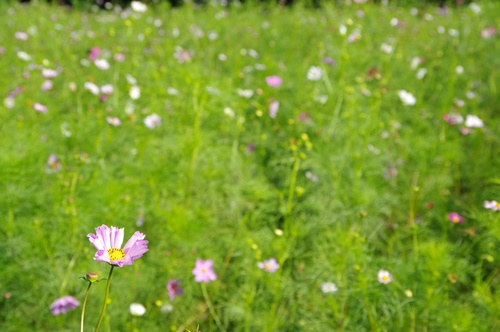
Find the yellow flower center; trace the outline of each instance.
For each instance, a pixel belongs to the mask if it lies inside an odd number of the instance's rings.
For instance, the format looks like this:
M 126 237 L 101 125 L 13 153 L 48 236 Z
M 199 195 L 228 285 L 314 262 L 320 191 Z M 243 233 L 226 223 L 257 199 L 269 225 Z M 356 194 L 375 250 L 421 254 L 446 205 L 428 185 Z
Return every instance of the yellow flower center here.
M 386 275 L 385 275 L 381 277 L 382 281 L 389 281 L 389 277 Z
M 201 271 L 203 273 L 207 273 L 207 270 L 204 268 L 202 268 Z
M 107 250 L 109 255 L 110 261 L 114 261 L 123 259 L 125 256 L 125 254 L 122 249 L 116 248 L 112 248 Z

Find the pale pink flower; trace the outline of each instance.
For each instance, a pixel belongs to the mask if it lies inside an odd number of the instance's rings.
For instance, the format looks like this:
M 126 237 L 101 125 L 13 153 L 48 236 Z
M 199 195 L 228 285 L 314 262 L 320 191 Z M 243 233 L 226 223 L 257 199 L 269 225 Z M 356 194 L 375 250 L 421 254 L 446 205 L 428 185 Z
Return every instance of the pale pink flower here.
M 484 208 L 489 209 L 496 211 L 500 211 L 500 202 L 498 202 L 494 200 L 490 201 L 484 201 Z
M 279 108 L 280 103 L 278 101 L 274 100 L 269 104 L 269 116 L 272 118 L 276 118 Z
M 94 63 L 98 69 L 103 70 L 107 70 L 111 67 L 110 66 L 107 60 L 103 59 L 98 59 L 94 61 Z
M 33 106 L 34 110 L 42 113 L 46 113 L 48 109 L 47 108 L 46 106 L 39 103 L 34 103 Z
M 47 91 L 51 89 L 52 89 L 53 85 L 53 82 L 49 80 L 45 80 L 42 84 L 41 86 L 41 90 L 43 91 Z
M 53 78 L 57 76 L 58 74 L 58 72 L 56 70 L 44 68 L 43 70 L 42 68 L 42 76 L 45 78 Z
M 121 120 L 117 117 L 106 117 L 106 119 L 107 123 L 113 126 L 120 126 L 121 124 Z
M 195 277 L 195 281 L 198 282 L 203 282 L 208 283 L 206 282 L 214 281 L 217 279 L 217 275 L 215 273 L 213 269 L 213 261 L 211 260 L 204 260 L 198 259 L 197 258 L 195 267 L 192 272 Z
M 160 116 L 155 113 L 148 116 L 144 119 L 144 123 L 148 128 L 152 129 L 158 126 L 162 123 L 162 120 Z
M 272 273 L 276 272 L 279 268 L 280 267 L 276 259 L 274 258 L 270 258 L 270 259 L 263 261 L 265 262 L 260 262 L 257 264 L 259 268 L 260 268 L 267 272 Z
M 491 27 L 486 28 L 481 31 L 481 37 L 485 39 L 489 39 L 495 36 L 496 35 L 496 31 L 495 27 L 491 26 Z
M 29 36 L 28 35 L 27 33 L 23 32 L 16 32 L 15 34 L 15 38 L 19 40 L 23 40 L 23 41 L 27 40 Z

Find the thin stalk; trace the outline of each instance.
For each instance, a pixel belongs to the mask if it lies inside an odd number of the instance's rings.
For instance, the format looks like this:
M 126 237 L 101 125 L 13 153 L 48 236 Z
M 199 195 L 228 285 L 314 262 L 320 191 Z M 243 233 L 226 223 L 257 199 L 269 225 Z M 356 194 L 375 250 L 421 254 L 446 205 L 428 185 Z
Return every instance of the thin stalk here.
M 202 291 L 206 302 L 210 312 L 215 321 L 219 331 L 225 331 L 218 316 L 215 311 L 209 297 L 206 287 L 205 283 L 202 282 L 201 285 Z
M 114 265 L 111 265 L 111 267 L 109 275 L 107 280 L 105 296 L 103 305 L 99 318 L 98 322 L 95 329 L 95 332 L 98 332 L 103 318 L 104 316 L 107 305 L 108 295 L 109 295 L 110 283 L 111 278 L 114 267 Z
M 290 182 L 288 196 L 286 208 L 286 218 L 292 212 L 293 206 L 293 201 L 296 183 L 297 176 L 299 168 L 300 163 L 300 159 L 298 155 L 297 157 L 296 155 L 295 160 L 290 178 Z
M 85 331 L 84 330 L 84 319 L 86 304 L 90 289 L 91 285 L 92 287 L 92 282 L 89 282 L 89 283 L 84 299 L 82 307 L 81 322 L 81 332 Z

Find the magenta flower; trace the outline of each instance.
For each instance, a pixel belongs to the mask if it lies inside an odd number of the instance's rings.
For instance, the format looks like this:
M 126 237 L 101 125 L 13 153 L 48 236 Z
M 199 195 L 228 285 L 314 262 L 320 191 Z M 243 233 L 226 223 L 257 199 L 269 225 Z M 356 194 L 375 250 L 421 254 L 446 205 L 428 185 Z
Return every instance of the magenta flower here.
M 488 201 L 485 200 L 484 203 L 484 208 L 489 209 L 496 211 L 499 211 L 500 209 L 500 202 L 494 201 L 496 200 Z
M 270 259 L 263 261 L 265 262 L 259 262 L 257 266 L 267 272 L 272 273 L 276 272 L 279 268 L 279 265 L 276 259 L 274 258 L 270 258 Z
M 101 49 L 98 47 L 92 47 L 89 53 L 88 57 L 90 61 L 95 61 L 101 53 Z
M 144 240 L 145 236 L 143 233 L 136 231 L 121 250 L 124 236 L 124 229 L 113 226 L 109 227 L 103 224 L 95 229 L 96 234 L 89 233 L 87 236 L 89 240 L 97 250 L 93 260 L 104 262 L 121 267 L 125 265 L 132 265 L 136 259 L 138 259 L 142 257 L 144 253 L 148 251 L 148 241 Z
M 278 87 L 282 84 L 282 80 L 279 76 L 273 75 L 275 76 L 269 76 L 265 79 L 268 86 L 273 87 Z
M 453 212 L 448 214 L 448 217 L 451 222 L 455 224 L 463 223 L 464 219 L 464 218 L 457 213 L 455 212 Z
M 180 285 L 179 279 L 175 280 L 172 279 L 168 281 L 167 287 L 169 295 L 170 300 L 172 300 L 178 295 L 182 295 L 183 293 L 183 291 Z
M 196 264 L 192 272 L 195 277 L 195 281 L 198 282 L 203 282 L 208 283 L 206 282 L 214 281 L 217 279 L 217 275 L 215 273 L 213 269 L 213 261 L 211 260 L 205 260 L 197 259 Z
M 76 307 L 80 305 L 80 302 L 73 297 L 71 296 L 66 296 L 59 298 L 52 303 L 50 307 L 50 309 L 53 315 L 57 315 L 64 314 L 66 313 L 68 309 L 74 310 Z

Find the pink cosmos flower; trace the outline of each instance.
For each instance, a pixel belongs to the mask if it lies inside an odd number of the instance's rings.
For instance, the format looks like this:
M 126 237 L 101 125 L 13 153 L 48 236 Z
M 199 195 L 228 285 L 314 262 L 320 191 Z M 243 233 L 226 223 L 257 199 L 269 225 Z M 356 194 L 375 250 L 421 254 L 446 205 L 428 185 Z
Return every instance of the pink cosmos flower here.
M 92 47 L 89 53 L 88 57 L 90 61 L 95 61 L 101 53 L 101 49 L 98 47 Z
M 162 123 L 162 120 L 160 116 L 155 113 L 148 116 L 144 119 L 144 123 L 148 128 L 152 129 L 158 126 Z
M 460 114 L 456 113 L 449 113 L 451 114 L 447 114 L 443 115 L 443 119 L 451 125 L 455 125 L 458 124 L 463 123 L 463 118 Z
M 59 73 L 55 70 L 51 69 L 44 68 L 46 69 L 42 69 L 42 76 L 45 78 L 53 78 L 57 76 L 58 74 Z
M 269 108 L 269 116 L 272 118 L 276 118 L 279 108 L 279 102 L 275 100 L 274 100 L 270 103 Z
M 47 108 L 46 106 L 39 103 L 34 103 L 33 106 L 34 110 L 42 113 L 46 113 L 47 112 Z
M 19 40 L 23 40 L 23 41 L 27 40 L 29 36 L 28 35 L 27 33 L 23 32 L 16 32 L 15 34 L 15 38 Z
M 392 276 L 390 272 L 386 270 L 381 269 L 378 273 L 378 281 L 383 284 L 387 284 L 391 282 L 392 280 Z
M 195 277 L 195 281 L 198 282 L 203 282 L 208 283 L 206 282 L 214 281 L 217 279 L 217 275 L 215 273 L 213 269 L 213 261 L 211 260 L 204 260 L 198 259 L 197 258 L 195 267 L 192 271 L 192 272 Z
M 106 119 L 107 123 L 113 126 L 120 126 L 121 124 L 121 120 L 117 117 L 106 117 Z
M 183 293 L 183 291 L 181 287 L 178 279 L 176 280 L 171 279 L 171 280 L 168 281 L 167 287 L 169 295 L 170 300 L 172 300 L 178 295 L 182 295 Z
M 448 217 L 451 222 L 455 224 L 463 223 L 464 222 L 464 218 L 457 213 L 455 212 L 453 212 L 448 214 Z
M 61 166 L 60 161 L 57 156 L 53 155 L 55 154 L 50 154 L 46 166 L 46 172 L 49 173 L 53 173 L 58 171 L 61 170 Z
M 125 265 L 132 265 L 136 259 L 141 258 L 148 250 L 148 241 L 144 240 L 145 236 L 143 233 L 136 231 L 121 250 L 124 236 L 124 228 L 120 228 L 113 226 L 109 227 L 103 224 L 95 229 L 96 234 L 89 233 L 87 236 L 89 240 L 97 250 L 93 260 L 107 263 L 121 267 Z
M 125 55 L 121 53 L 118 53 L 114 55 L 114 59 L 119 62 L 123 62 L 125 59 Z
M 259 268 L 260 268 L 267 272 L 272 273 L 276 272 L 279 268 L 279 265 L 276 259 L 274 258 L 270 258 L 270 259 L 263 261 L 265 262 L 260 262 L 257 264 Z
M 47 91 L 52 89 L 53 85 L 52 81 L 48 80 L 46 80 L 42 83 L 41 88 L 42 91 Z
M 80 302 L 73 297 L 71 296 L 66 296 L 59 298 L 53 302 L 50 306 L 50 309 L 53 315 L 57 315 L 64 314 L 66 313 L 68 309 L 74 310 L 76 307 L 80 305 Z
M 103 59 L 96 59 L 94 62 L 95 65 L 98 69 L 103 70 L 107 70 L 111 67 L 110 66 L 107 60 Z
M 500 211 L 500 202 L 498 202 L 494 200 L 490 201 L 484 201 L 484 208 L 489 209 L 496 211 Z
M 281 77 L 274 75 L 273 76 L 269 76 L 265 79 L 268 86 L 273 87 L 278 87 L 282 84 L 282 80 Z
M 481 37 L 485 39 L 488 39 L 494 37 L 496 33 L 496 31 L 495 27 L 491 26 L 491 27 L 486 28 L 481 31 Z

